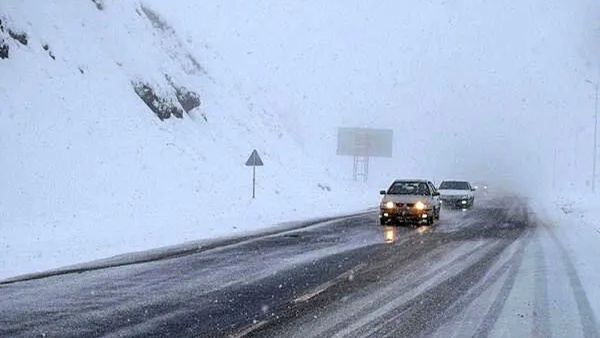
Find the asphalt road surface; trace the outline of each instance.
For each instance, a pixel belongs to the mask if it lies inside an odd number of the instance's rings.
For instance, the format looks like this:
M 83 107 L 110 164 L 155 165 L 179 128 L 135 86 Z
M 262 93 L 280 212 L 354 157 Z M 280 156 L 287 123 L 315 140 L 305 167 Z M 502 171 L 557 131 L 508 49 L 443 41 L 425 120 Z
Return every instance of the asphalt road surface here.
M 178 257 L 131 265 L 62 275 L 0 285 L 0 337 L 94 337 L 98 336 L 223 337 L 486 337 L 598 337 L 599 326 L 570 259 L 549 226 L 538 221 L 528 209 L 526 201 L 515 197 L 497 197 L 480 202 L 470 211 L 445 211 L 438 225 L 415 227 L 378 226 L 376 213 L 343 218 L 291 231 L 255 238 Z

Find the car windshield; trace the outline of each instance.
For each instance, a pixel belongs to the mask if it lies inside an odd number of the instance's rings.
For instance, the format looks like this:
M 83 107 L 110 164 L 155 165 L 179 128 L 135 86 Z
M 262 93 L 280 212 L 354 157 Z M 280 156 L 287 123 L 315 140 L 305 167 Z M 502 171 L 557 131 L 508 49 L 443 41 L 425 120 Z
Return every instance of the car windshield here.
M 414 181 L 408 181 L 406 182 L 394 182 L 388 191 L 388 194 L 401 195 L 426 195 L 430 194 L 430 190 L 426 183 L 422 182 Z
M 446 182 L 442 182 L 439 189 L 448 190 L 470 190 L 468 182 L 460 181 L 444 181 Z

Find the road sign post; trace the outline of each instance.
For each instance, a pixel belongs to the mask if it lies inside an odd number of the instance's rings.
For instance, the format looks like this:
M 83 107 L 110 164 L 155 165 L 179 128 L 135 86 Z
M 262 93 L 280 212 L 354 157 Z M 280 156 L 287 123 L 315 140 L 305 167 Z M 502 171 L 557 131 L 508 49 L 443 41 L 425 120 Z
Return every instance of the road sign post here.
M 257 150 L 255 148 L 248 159 L 245 164 L 247 166 L 252 166 L 253 170 L 252 195 L 253 200 L 256 196 L 256 166 L 262 166 L 264 165 L 262 160 L 258 154 Z

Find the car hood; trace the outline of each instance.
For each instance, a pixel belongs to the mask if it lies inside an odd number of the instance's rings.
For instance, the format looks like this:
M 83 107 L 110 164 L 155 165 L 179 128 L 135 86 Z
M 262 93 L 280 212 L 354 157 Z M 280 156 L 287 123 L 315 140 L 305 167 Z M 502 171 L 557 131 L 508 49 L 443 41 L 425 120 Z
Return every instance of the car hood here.
M 441 196 L 471 196 L 472 194 L 472 192 L 468 190 L 462 190 L 444 189 L 440 189 L 439 192 Z
M 426 202 L 430 201 L 432 199 L 428 196 L 420 195 L 385 195 L 382 201 L 382 204 L 386 202 L 391 201 L 395 203 L 415 203 L 419 201 Z

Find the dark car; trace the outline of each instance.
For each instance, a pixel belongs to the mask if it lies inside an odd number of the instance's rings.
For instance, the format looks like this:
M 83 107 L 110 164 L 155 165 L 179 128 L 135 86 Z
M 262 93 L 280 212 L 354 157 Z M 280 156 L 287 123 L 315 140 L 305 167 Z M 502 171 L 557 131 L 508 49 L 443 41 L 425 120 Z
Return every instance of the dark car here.
M 431 181 L 425 180 L 395 180 L 387 190 L 381 190 L 380 192 L 383 197 L 381 201 L 379 218 L 381 225 L 394 224 L 419 224 L 424 223 L 429 225 L 434 223 L 440 216 L 440 207 L 439 194 Z

